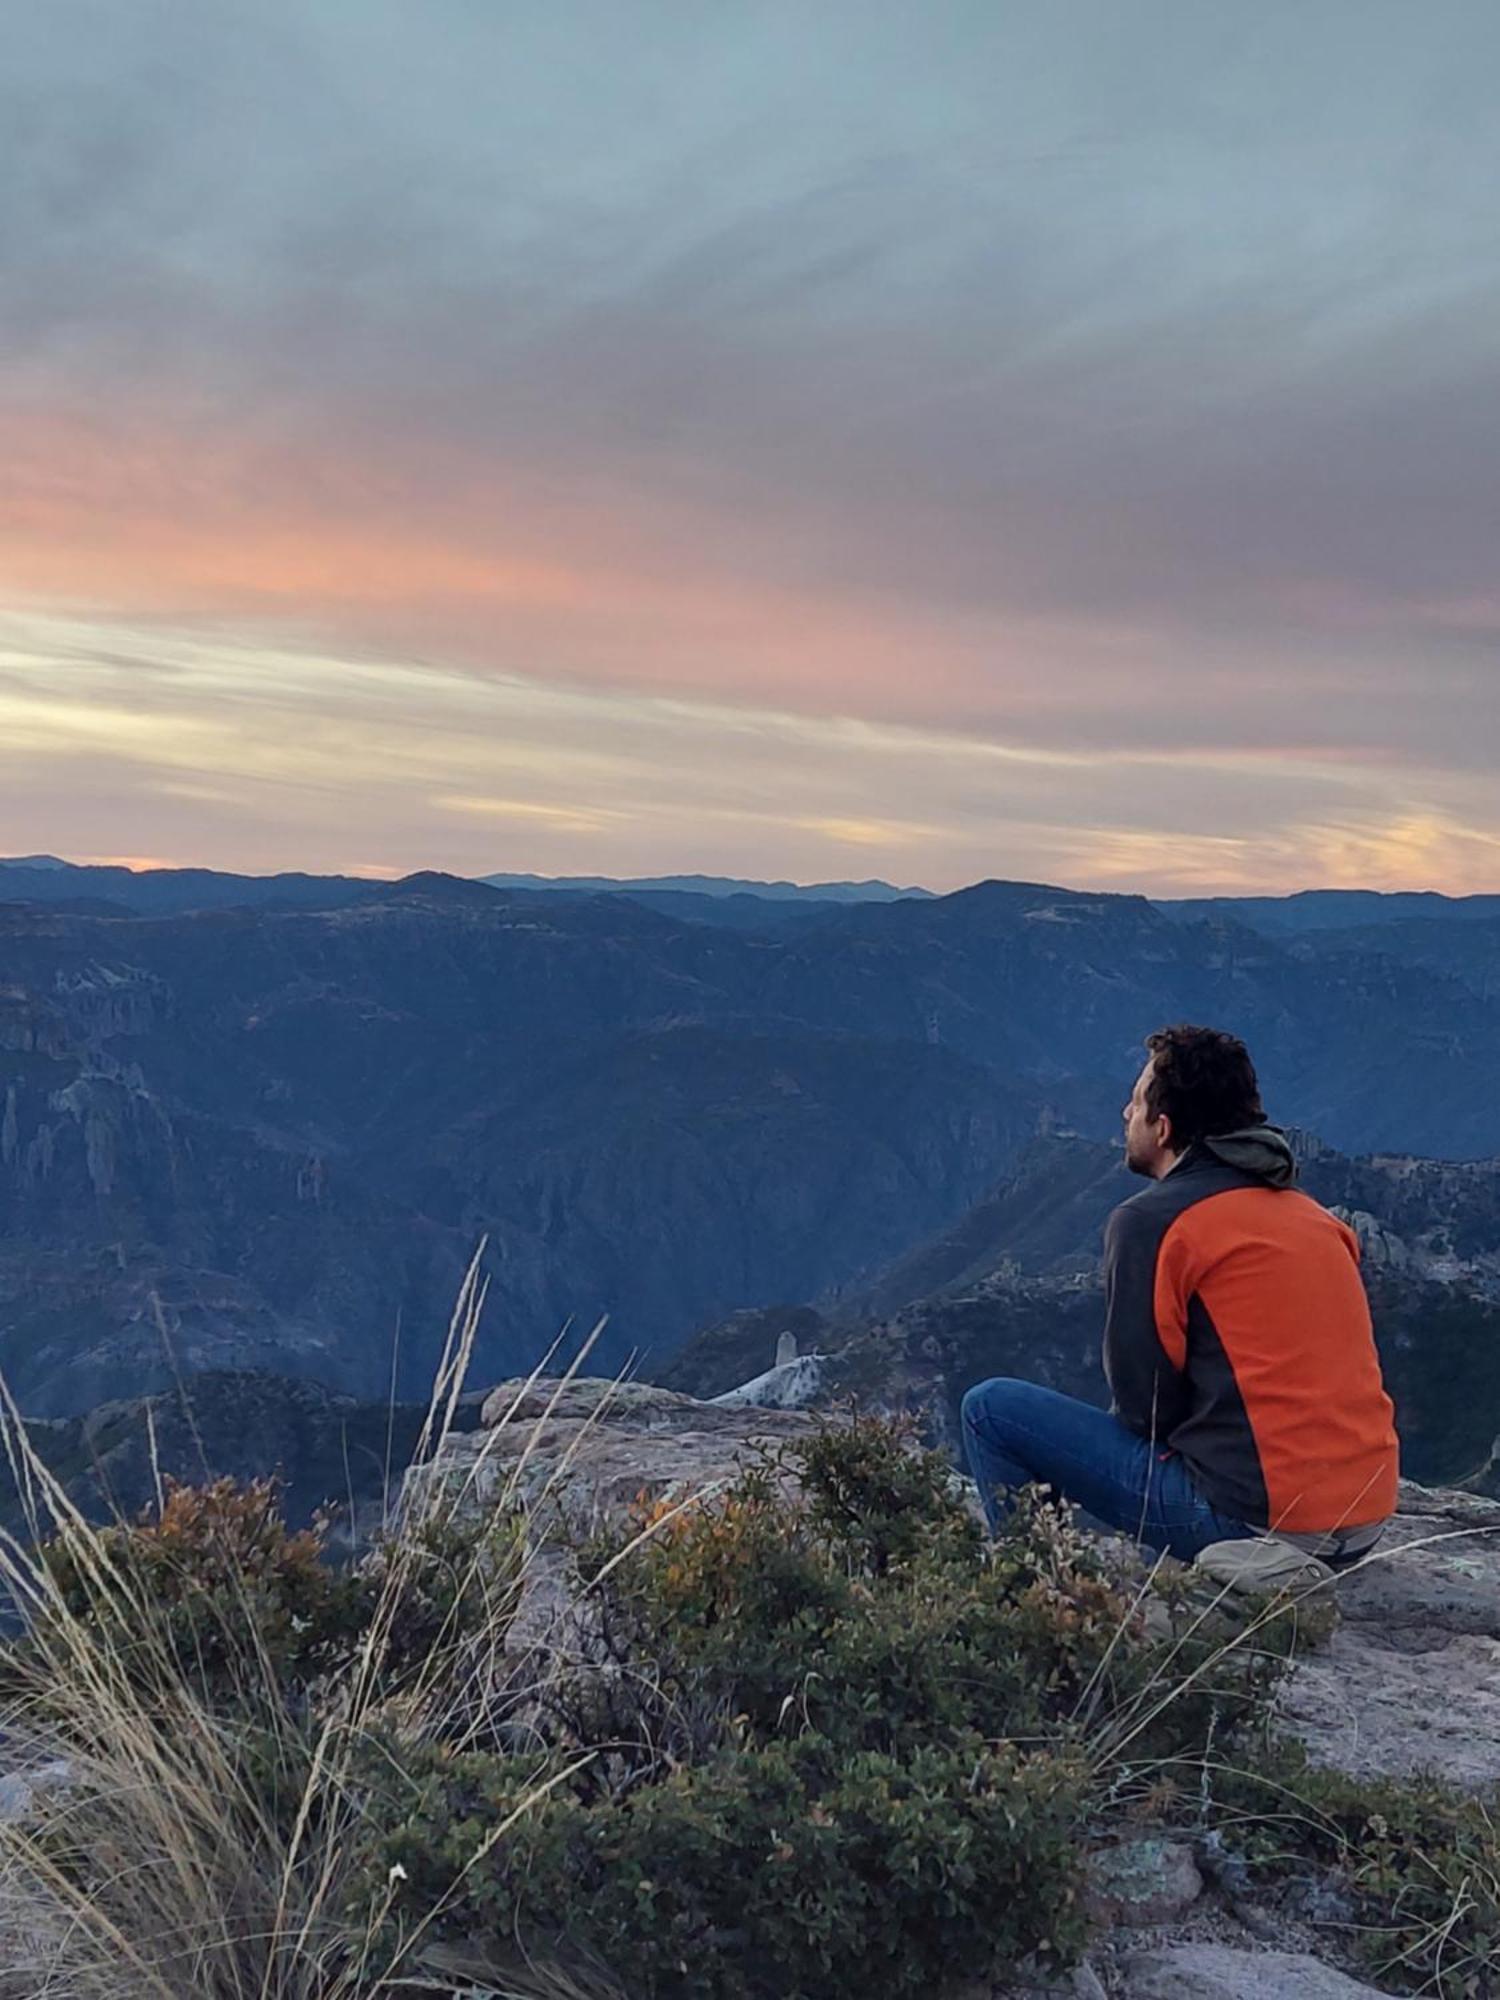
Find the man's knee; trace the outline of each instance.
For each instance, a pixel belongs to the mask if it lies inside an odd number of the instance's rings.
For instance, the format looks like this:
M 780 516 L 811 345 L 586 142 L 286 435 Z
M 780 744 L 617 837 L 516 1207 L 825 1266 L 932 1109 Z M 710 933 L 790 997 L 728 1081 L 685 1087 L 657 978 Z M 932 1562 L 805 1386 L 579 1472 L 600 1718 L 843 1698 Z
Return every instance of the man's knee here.
M 992 1378 L 970 1388 L 961 1401 L 961 1420 L 965 1430 L 994 1433 L 1004 1431 L 1010 1421 L 1021 1418 L 1036 1399 L 1037 1385 L 1015 1378 Z

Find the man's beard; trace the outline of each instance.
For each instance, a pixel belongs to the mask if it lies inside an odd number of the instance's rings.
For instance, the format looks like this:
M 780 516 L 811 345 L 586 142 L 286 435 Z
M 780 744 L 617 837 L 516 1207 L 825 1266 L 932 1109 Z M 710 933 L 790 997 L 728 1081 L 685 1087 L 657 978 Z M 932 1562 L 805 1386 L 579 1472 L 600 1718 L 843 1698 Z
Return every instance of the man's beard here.
M 1143 1177 L 1153 1178 L 1152 1162 L 1142 1157 L 1127 1139 L 1125 1150 L 1125 1164 L 1130 1172 Z

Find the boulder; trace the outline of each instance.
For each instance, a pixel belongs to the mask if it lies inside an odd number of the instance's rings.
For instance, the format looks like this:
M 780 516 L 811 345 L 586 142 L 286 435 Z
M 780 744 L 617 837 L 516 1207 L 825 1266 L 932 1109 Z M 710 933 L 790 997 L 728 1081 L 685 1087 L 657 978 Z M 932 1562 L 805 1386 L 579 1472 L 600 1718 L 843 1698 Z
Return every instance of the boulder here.
M 484 1397 L 479 1431 L 449 1435 L 435 1460 L 409 1469 L 403 1487 L 406 1505 L 422 1500 L 435 1484 L 458 1516 L 489 1513 L 502 1504 L 519 1505 L 538 1532 L 528 1532 L 528 1553 L 519 1603 L 509 1632 L 507 1652 L 568 1660 L 591 1646 L 587 1617 L 579 1607 L 570 1557 L 549 1529 L 563 1522 L 578 1533 L 622 1516 L 634 1503 L 710 1498 L 754 1464 L 769 1462 L 782 1447 L 814 1433 L 822 1420 L 800 1412 L 752 1407 L 719 1407 L 654 1385 L 580 1377 L 517 1379 L 501 1383 Z
M 1084 1907 L 1093 1922 L 1102 1925 L 1151 1926 L 1170 1922 L 1183 1915 L 1200 1897 L 1204 1884 L 1189 1845 L 1153 1836 L 1134 1839 L 1092 1853 L 1085 1862 Z
M 539 1376 L 503 1381 L 483 1397 L 480 1422 L 488 1430 L 510 1424 L 560 1423 L 604 1419 L 616 1430 L 646 1430 L 679 1428 L 685 1414 L 703 1407 L 696 1399 L 654 1385 L 634 1381 L 584 1377 L 555 1378 Z
M 1378 1990 L 1304 1954 L 1273 1951 L 1257 1952 L 1208 1943 L 1183 1945 L 1136 1954 L 1124 1961 L 1120 1991 L 1124 2000 L 1379 2000 Z

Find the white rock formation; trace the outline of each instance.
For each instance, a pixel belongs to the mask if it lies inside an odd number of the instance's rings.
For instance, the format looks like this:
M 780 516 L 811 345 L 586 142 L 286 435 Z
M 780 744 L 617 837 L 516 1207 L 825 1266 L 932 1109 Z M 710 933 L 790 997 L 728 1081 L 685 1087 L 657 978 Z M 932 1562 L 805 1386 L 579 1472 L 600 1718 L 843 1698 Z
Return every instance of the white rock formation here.
M 714 1406 L 722 1408 L 754 1408 L 784 1410 L 806 1409 L 816 1403 L 824 1385 L 827 1369 L 827 1357 L 814 1354 L 799 1356 L 781 1362 L 747 1382 L 710 1400 Z

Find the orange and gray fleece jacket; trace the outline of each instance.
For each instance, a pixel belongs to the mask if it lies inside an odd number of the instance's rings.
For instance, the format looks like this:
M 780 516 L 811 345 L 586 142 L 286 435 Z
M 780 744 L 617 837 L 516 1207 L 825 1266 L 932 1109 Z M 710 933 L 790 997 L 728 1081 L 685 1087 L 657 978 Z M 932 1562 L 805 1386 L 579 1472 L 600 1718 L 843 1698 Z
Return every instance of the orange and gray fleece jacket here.
M 1182 1457 L 1199 1488 L 1217 1509 L 1253 1526 L 1313 1535 L 1382 1521 L 1395 1510 L 1398 1454 L 1392 1405 L 1383 1388 L 1355 1235 L 1295 1185 L 1297 1164 L 1277 1128 L 1259 1127 L 1194 1143 L 1170 1173 L 1115 1210 L 1106 1228 L 1104 1362 L 1118 1418 Z

